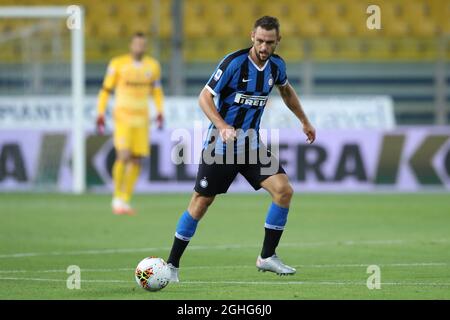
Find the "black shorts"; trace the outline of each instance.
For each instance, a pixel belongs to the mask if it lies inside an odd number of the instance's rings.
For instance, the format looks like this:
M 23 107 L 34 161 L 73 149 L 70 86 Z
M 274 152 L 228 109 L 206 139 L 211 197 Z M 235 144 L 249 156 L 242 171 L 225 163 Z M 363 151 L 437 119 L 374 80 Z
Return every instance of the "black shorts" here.
M 204 196 L 213 196 L 219 194 L 226 193 L 229 187 L 232 183 L 239 172 L 246 179 L 255 190 L 259 190 L 263 181 L 269 177 L 278 174 L 285 174 L 285 171 L 279 163 L 278 159 L 270 153 L 270 150 L 265 149 L 260 152 L 264 152 L 265 158 L 258 156 L 251 162 L 247 154 L 244 161 L 236 155 L 231 163 L 227 163 L 225 157 L 222 157 L 221 163 L 205 161 L 205 150 L 203 151 L 197 174 L 194 190 Z

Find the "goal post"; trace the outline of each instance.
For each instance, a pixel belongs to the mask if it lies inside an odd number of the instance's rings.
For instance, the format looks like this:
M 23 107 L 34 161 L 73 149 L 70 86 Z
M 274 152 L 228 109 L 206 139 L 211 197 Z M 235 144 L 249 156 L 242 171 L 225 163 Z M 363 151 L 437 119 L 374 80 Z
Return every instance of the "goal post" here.
M 85 87 L 85 70 L 84 47 L 84 10 L 82 6 L 77 6 L 73 5 L 70 6 L 0 6 L 0 19 L 66 19 L 67 28 L 70 29 L 71 47 L 71 63 L 71 86 L 72 114 L 73 118 L 71 131 L 72 135 L 72 192 L 78 194 L 84 192 L 86 188 L 85 137 L 83 118 Z

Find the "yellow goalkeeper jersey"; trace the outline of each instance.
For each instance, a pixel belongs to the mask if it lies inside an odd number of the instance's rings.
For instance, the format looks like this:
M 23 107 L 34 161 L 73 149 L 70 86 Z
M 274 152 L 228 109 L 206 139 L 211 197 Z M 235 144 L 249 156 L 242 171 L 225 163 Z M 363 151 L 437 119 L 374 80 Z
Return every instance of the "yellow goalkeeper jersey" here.
M 97 108 L 98 114 L 104 114 L 107 106 L 107 102 L 110 94 L 114 91 L 115 95 L 114 112 L 114 119 L 117 124 L 122 124 L 128 126 L 147 126 L 149 123 L 149 107 L 148 103 L 149 95 L 152 95 L 158 112 L 162 114 L 163 104 L 163 93 L 161 85 L 161 70 L 159 62 L 153 58 L 145 56 L 139 61 L 135 61 L 130 54 L 126 54 L 113 58 L 110 62 L 103 82 L 103 86 L 100 91 Z

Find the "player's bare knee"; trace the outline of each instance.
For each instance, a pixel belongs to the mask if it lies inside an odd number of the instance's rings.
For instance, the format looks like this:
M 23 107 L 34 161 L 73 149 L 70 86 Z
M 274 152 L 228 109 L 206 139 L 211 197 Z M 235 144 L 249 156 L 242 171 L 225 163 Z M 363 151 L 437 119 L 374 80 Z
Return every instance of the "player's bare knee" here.
M 131 156 L 129 161 L 135 165 L 140 165 L 141 163 L 142 158 L 138 156 Z
M 130 152 L 122 150 L 122 151 L 117 152 L 117 154 L 116 156 L 119 161 L 128 162 L 131 160 L 131 156 Z
M 211 197 L 200 196 L 196 197 L 196 203 L 198 207 L 206 211 L 207 209 L 212 203 L 214 199 L 214 197 Z
M 290 202 L 293 195 L 293 189 L 289 183 L 285 184 L 283 184 L 276 187 L 273 194 L 274 201 L 280 204 L 285 205 L 289 205 Z
M 208 208 L 212 203 L 213 202 L 215 197 L 213 196 L 211 197 L 203 196 L 195 192 L 191 200 L 188 210 L 192 217 L 197 220 L 200 220 L 206 212 Z

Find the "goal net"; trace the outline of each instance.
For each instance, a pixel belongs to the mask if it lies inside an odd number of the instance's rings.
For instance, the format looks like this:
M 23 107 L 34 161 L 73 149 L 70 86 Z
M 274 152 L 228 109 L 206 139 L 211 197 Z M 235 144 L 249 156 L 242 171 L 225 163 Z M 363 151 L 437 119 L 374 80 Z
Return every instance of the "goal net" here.
M 14 189 L 56 191 L 70 191 L 81 194 L 85 189 L 85 148 L 83 124 L 84 92 L 84 61 L 83 8 L 76 6 L 65 7 L 17 6 L 0 6 L 0 191 Z

